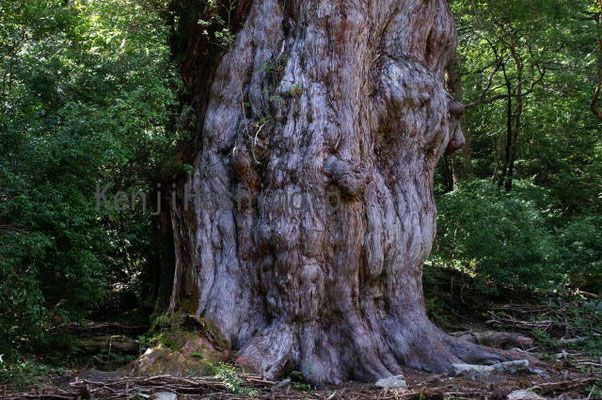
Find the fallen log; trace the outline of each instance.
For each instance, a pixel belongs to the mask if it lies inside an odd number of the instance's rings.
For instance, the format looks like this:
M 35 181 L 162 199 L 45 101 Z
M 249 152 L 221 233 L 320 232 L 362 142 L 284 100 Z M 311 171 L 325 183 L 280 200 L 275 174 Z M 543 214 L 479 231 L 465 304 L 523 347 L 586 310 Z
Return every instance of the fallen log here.
M 135 335 L 142 334 L 148 330 L 148 326 L 128 325 L 110 322 L 96 322 L 87 320 L 82 323 L 77 322 L 67 323 L 55 327 L 51 330 L 54 334 L 58 333 L 67 334 L 75 336 L 90 336 L 113 335 Z
M 119 335 L 113 335 L 109 336 L 99 336 L 80 339 L 75 341 L 75 347 L 81 351 L 92 354 L 107 353 L 134 354 L 139 354 L 140 350 L 140 345 L 134 339 Z

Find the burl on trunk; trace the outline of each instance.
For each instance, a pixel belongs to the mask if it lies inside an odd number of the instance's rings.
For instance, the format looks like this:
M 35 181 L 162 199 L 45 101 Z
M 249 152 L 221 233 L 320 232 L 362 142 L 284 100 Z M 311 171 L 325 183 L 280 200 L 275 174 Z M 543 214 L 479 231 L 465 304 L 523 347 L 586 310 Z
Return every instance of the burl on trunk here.
M 432 193 L 434 166 L 447 149 L 461 146 L 463 139 L 458 120 L 464 108 L 445 91 L 444 72 L 455 50 L 455 27 L 446 0 L 255 0 L 247 3 L 244 19 L 232 45 L 217 62 L 211 74 L 197 139 L 194 169 L 171 211 L 176 249 L 176 264 L 169 311 L 193 312 L 211 321 L 237 351 L 237 362 L 273 378 L 296 368 L 313 384 L 338 383 L 351 379 L 369 381 L 399 373 L 403 366 L 446 372 L 454 362 L 486 363 L 505 359 L 508 355 L 448 336 L 430 322 L 426 315 L 420 273 L 434 239 L 436 211 Z

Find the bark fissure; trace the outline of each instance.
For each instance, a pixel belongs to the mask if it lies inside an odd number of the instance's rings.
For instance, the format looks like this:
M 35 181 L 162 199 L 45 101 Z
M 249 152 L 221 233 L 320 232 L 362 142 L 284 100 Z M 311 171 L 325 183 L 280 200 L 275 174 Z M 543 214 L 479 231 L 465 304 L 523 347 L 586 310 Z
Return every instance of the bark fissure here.
M 170 310 L 175 311 L 194 303 L 194 312 L 210 320 L 238 351 L 238 362 L 272 377 L 297 368 L 313 384 L 340 383 L 350 379 L 371 380 L 401 372 L 404 366 L 444 372 L 457 360 L 492 362 L 509 356 L 447 336 L 427 319 L 422 290 L 422 263 L 430 252 L 435 233 L 435 206 L 432 193 L 434 167 L 445 151 L 463 144 L 460 122 L 463 109 L 444 88 L 444 72 L 455 51 L 455 31 L 446 0 L 385 0 L 362 2 L 311 0 L 256 0 L 250 5 L 248 15 L 232 47 L 223 56 L 214 72 L 198 138 L 200 145 L 188 185 L 172 211 L 177 255 L 176 279 Z M 303 208 L 296 206 L 301 196 L 306 198 Z M 185 289 L 193 281 L 196 290 Z

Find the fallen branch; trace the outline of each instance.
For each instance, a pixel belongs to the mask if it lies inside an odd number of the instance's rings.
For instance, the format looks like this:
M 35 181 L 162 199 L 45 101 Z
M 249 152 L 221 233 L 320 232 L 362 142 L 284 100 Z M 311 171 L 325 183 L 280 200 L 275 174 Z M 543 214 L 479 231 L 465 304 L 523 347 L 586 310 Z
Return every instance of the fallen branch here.
M 63 324 L 55 327 L 51 330 L 67 334 L 91 336 L 111 335 L 118 334 L 137 334 L 144 333 L 149 327 L 142 326 L 126 325 L 117 323 L 107 322 L 98 323 L 91 321 L 85 321 L 84 325 L 76 322 Z
M 498 325 L 503 326 L 511 327 L 518 330 L 525 331 L 531 331 L 537 329 L 544 331 L 548 330 L 553 324 L 553 321 L 549 320 L 539 321 L 526 321 L 515 319 L 509 316 L 500 316 L 491 311 L 487 312 L 492 318 L 485 323 Z
M 550 393 L 556 391 L 561 390 L 565 391 L 583 387 L 601 380 L 601 378 L 597 377 L 593 377 L 591 378 L 587 378 L 567 380 L 556 382 L 544 383 L 533 386 L 527 390 L 537 390 L 544 394 Z

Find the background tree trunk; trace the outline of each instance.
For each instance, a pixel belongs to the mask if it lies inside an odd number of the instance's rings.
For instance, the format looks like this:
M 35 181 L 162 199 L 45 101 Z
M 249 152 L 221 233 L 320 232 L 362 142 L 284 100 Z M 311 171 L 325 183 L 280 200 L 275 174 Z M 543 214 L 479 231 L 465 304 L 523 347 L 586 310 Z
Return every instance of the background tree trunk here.
M 596 18 L 597 22 L 597 36 L 598 40 L 597 53 L 597 68 L 598 84 L 595 89 L 593 97 L 591 102 L 590 107 L 592 111 L 601 122 L 602 120 L 602 108 L 599 104 L 600 92 L 602 89 L 602 0 L 597 0 L 597 6 L 598 10 Z
M 456 183 L 467 179 L 472 176 L 473 172 L 472 166 L 471 139 L 466 129 L 466 121 L 464 113 L 464 109 L 460 109 L 458 114 L 455 116 L 459 121 L 464 138 L 464 144 L 462 148 L 461 160 L 454 157 L 450 160 L 453 182 Z M 462 102 L 464 92 L 461 77 L 461 66 L 457 54 L 454 61 L 446 67 L 446 87 L 448 91 L 458 102 Z
M 435 207 L 432 194 L 433 170 L 444 151 L 462 146 L 463 139 L 457 116 L 464 110 L 444 89 L 444 71 L 455 50 L 455 30 L 446 0 L 377 0 L 358 2 L 326 0 L 259 0 L 239 3 L 240 28 L 231 47 L 210 66 L 202 50 L 200 31 L 191 28 L 183 76 L 198 115 L 192 162 L 194 168 L 171 207 L 176 261 L 169 310 L 195 313 L 211 320 L 238 352 L 238 362 L 273 377 L 297 368 L 314 384 L 339 383 L 349 379 L 372 380 L 400 372 L 403 366 L 446 372 L 454 362 L 486 363 L 508 356 L 446 335 L 427 319 L 422 290 L 422 263 L 429 253 L 435 233 Z M 284 207 L 282 198 L 294 200 Z

